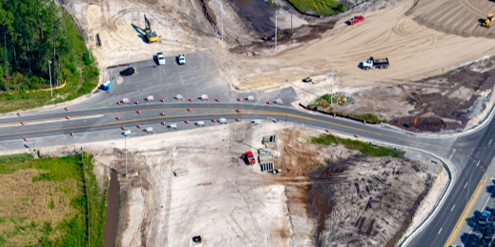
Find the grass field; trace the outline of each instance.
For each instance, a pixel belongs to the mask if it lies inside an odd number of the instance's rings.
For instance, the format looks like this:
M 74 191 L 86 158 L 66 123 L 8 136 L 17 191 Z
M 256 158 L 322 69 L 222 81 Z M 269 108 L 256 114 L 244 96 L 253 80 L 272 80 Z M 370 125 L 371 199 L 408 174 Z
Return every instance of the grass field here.
M 369 143 L 366 143 L 361 141 L 342 138 L 332 135 L 328 135 L 324 134 L 319 137 L 314 137 L 310 140 L 314 143 L 327 145 L 334 144 L 340 144 L 344 146 L 349 149 L 357 150 L 366 155 L 375 157 L 386 156 L 401 158 L 404 156 L 404 152 L 390 148 L 385 147 L 375 146 Z
M 89 238 L 92 246 L 102 246 L 105 217 L 106 193 L 101 193 L 97 185 L 95 176 L 92 172 L 91 156 L 84 154 L 85 166 L 83 167 L 81 155 L 55 158 L 34 159 L 30 154 L 0 157 L 0 202 L 0 246 L 88 246 L 88 219 L 90 220 Z M 90 217 L 88 218 L 87 207 L 89 201 Z M 85 187 L 88 191 L 86 196 Z
M 345 5 L 341 4 L 339 1 L 335 0 L 289 0 L 290 3 L 299 11 L 303 13 L 322 15 L 320 16 L 326 16 L 334 14 L 338 12 L 343 12 L 346 10 Z

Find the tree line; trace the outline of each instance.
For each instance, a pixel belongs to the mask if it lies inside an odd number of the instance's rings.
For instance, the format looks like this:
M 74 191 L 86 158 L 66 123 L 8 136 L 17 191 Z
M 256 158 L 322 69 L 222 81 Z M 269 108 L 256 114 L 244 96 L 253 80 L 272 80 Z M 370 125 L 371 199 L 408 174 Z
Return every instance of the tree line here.
M 84 66 L 92 63 L 81 36 L 75 27 L 71 17 L 51 0 L 0 0 L 0 91 L 17 91 L 44 88 L 48 88 L 50 84 L 50 71 L 54 87 L 69 77 L 83 80 Z M 93 75 L 98 73 L 93 70 Z

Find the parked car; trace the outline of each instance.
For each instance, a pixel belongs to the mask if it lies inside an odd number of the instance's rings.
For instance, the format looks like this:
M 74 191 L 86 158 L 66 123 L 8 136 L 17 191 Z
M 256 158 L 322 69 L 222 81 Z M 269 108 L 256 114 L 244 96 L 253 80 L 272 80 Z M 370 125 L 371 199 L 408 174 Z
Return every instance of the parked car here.
M 185 55 L 184 54 L 180 54 L 179 56 L 178 54 L 177 60 L 179 65 L 183 65 L 187 63 L 186 62 Z
M 135 69 L 133 67 L 129 67 L 125 69 L 121 71 L 120 70 L 120 75 L 123 76 L 130 76 L 134 74 L 135 73 Z
M 481 214 L 478 220 L 478 224 L 482 226 L 484 226 L 488 224 L 490 220 L 491 216 L 491 212 L 487 210 L 484 210 Z
M 158 52 L 156 56 L 157 58 L 158 64 L 161 65 L 165 65 L 166 61 L 165 62 L 165 58 L 162 52 Z
M 356 16 L 348 20 L 347 23 L 348 25 L 352 25 L 357 24 L 363 21 L 364 21 L 365 18 L 363 17 L 365 16 L 359 15 L 357 16 Z

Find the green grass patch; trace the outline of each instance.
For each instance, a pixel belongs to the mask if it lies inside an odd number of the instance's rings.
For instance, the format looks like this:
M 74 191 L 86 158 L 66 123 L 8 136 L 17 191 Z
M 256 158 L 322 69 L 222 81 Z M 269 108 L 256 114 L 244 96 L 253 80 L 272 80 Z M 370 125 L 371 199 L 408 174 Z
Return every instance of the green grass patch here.
M 345 117 L 348 117 L 362 121 L 365 120 L 369 123 L 386 123 L 387 121 L 383 119 L 381 119 L 377 116 L 373 114 L 370 113 L 366 114 L 351 114 L 343 112 L 338 112 L 337 115 Z
M 16 197 L 6 197 L 0 206 L 0 246 L 88 246 L 88 218 L 90 222 L 89 237 L 92 246 L 102 246 L 106 211 L 106 191 L 101 192 L 93 172 L 92 156 L 84 153 L 84 166 L 82 160 L 81 155 L 53 158 L 34 159 L 31 155 L 22 154 L 0 157 L 0 182 L 5 190 L 11 190 L 16 192 Z M 30 208 L 37 208 L 31 211 Z M 89 204 L 89 214 L 87 209 Z
M 321 16 L 327 16 L 332 15 L 338 12 L 344 12 L 346 9 L 345 5 L 336 0 L 289 0 L 290 3 L 299 11 L 303 13 L 320 15 Z
M 327 135 L 325 134 L 318 137 L 312 137 L 310 142 L 314 143 L 326 145 L 336 144 L 337 145 L 343 145 L 349 149 L 357 150 L 366 155 L 376 157 L 389 156 L 398 158 L 402 158 L 404 155 L 404 151 L 396 150 L 392 148 L 377 146 L 364 142 L 356 140 L 346 139 L 348 138 L 342 138 L 332 135 Z

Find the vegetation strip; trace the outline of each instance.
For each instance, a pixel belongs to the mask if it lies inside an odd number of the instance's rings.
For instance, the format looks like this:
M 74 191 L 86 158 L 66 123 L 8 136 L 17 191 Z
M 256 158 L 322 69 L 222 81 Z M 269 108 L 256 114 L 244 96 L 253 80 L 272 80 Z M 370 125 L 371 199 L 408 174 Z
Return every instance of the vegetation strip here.
M 329 145 L 334 144 L 339 145 L 337 144 L 343 145 L 347 148 L 357 150 L 366 155 L 375 157 L 388 156 L 399 158 L 401 158 L 404 156 L 404 152 L 396 149 L 378 146 L 360 141 L 343 138 L 328 134 L 324 134 L 319 137 L 315 137 L 311 138 L 311 142 L 319 144 Z

